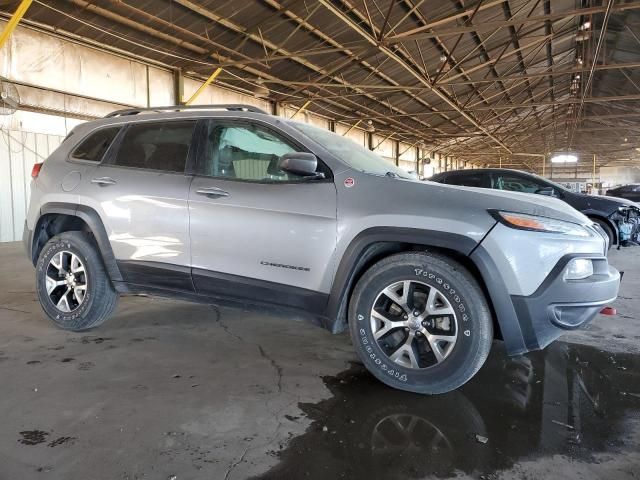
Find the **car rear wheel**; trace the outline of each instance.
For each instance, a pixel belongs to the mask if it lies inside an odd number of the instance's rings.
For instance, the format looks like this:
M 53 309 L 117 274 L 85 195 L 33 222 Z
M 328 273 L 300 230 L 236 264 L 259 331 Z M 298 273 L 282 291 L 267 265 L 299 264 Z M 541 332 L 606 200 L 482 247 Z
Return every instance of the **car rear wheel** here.
M 466 383 L 479 369 L 487 358 L 493 338 L 492 318 L 484 295 L 473 277 L 463 266 L 446 256 L 430 253 L 403 253 L 387 257 L 370 268 L 357 283 L 350 301 L 349 318 L 351 336 L 357 352 L 367 369 L 381 381 L 395 388 L 419 393 L 432 394 L 448 392 Z
M 101 324 L 112 315 L 117 305 L 118 296 L 106 272 L 100 255 L 90 235 L 84 232 L 72 231 L 55 236 L 46 243 L 41 252 L 36 267 L 36 290 L 43 310 L 58 327 L 73 331 L 81 331 L 93 328 Z

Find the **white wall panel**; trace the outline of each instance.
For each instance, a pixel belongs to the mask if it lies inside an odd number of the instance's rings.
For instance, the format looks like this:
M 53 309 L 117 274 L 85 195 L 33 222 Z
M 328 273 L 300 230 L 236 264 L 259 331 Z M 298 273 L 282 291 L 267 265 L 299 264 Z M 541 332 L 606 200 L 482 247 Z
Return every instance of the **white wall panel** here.
M 174 98 L 173 76 L 171 72 L 153 67 L 148 67 L 149 79 L 149 100 L 150 106 L 165 106 L 174 105 L 178 102 Z
M 31 87 L 20 85 L 16 85 L 20 98 L 20 103 L 26 107 L 31 107 L 50 112 L 57 113 L 61 116 L 80 115 L 94 118 L 97 117 L 102 117 L 113 111 L 128 107 L 119 104 L 94 100 L 68 94 L 64 94 L 44 89 Z
M 31 171 L 34 163 L 43 161 L 62 142 L 63 136 L 12 130 L 0 130 L 0 242 L 14 241 L 21 240 L 30 192 Z
M 147 99 L 146 88 L 146 68 L 144 64 L 92 48 L 81 45 L 26 28 L 18 27 L 0 54 L 3 58 L 1 70 L 3 76 L 12 80 L 115 102 L 139 106 L 146 106 Z
M 247 104 L 255 106 L 269 112 L 271 111 L 270 101 L 239 93 L 213 84 L 211 84 L 199 95 L 193 103 L 195 105 L 220 104 Z M 184 100 L 189 99 L 197 90 L 202 84 L 202 80 L 196 80 L 189 78 L 184 78 Z
M 366 147 L 366 132 L 358 128 L 354 128 L 348 133 L 346 133 L 350 127 L 344 124 L 336 123 L 336 133 L 352 140 L 356 143 L 361 146 Z
M 601 167 L 597 173 L 596 171 L 596 181 L 599 179 L 609 186 L 614 186 L 632 183 L 640 183 L 640 167 Z M 590 178 L 592 174 L 587 174 L 583 177 Z
M 36 112 L 24 111 L 20 110 L 9 116 L 0 116 L 0 130 L 16 130 L 37 133 L 41 133 L 60 136 L 64 137 L 77 125 L 83 122 L 82 120 L 54 115 L 50 115 Z
M 416 158 L 416 147 L 408 143 L 400 142 L 399 147 L 399 157 L 401 161 L 411 162 L 415 164 Z
M 326 118 L 309 112 L 305 112 L 305 121 L 310 124 L 319 128 L 325 129 L 329 129 L 329 120 Z
M 374 134 L 372 140 L 373 151 L 377 154 L 386 158 L 391 159 L 395 162 L 395 141 L 391 139 L 387 139 L 383 136 Z
M 324 129 L 329 129 L 329 120 L 326 118 L 312 113 L 307 111 L 302 111 L 296 115 L 293 119 L 295 121 L 302 122 Z M 297 108 L 290 106 L 281 106 L 279 113 L 279 116 L 283 118 L 289 119 L 298 111 L 299 107 Z

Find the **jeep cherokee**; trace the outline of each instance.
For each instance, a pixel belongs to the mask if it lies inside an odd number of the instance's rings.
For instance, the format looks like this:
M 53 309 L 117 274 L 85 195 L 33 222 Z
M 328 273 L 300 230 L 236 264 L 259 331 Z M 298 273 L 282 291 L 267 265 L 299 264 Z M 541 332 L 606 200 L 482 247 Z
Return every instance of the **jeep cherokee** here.
M 76 127 L 44 163 L 33 166 L 30 204 L 23 241 L 36 270 L 37 295 L 46 314 L 59 327 L 77 332 L 98 326 L 114 313 L 119 294 L 142 293 L 219 303 L 266 305 L 308 313 L 320 324 L 335 334 L 349 328 L 357 354 L 375 377 L 394 388 L 429 394 L 451 391 L 468 381 L 484 363 L 495 337 L 503 340 L 510 356 L 543 348 L 565 331 L 585 324 L 617 296 L 620 274 L 607 263 L 607 235 L 587 217 L 555 198 L 415 181 L 407 173 L 344 137 L 306 124 L 283 119 L 244 104 L 196 107 L 170 107 L 120 111 Z

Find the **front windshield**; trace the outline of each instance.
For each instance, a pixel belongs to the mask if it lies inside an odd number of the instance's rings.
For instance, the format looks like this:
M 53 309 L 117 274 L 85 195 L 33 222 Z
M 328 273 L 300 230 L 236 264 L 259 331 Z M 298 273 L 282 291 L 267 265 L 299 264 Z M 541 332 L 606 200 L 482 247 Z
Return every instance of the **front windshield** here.
M 295 122 L 289 124 L 321 145 L 348 166 L 356 170 L 376 175 L 385 175 L 407 179 L 411 179 L 411 176 L 405 171 L 371 151 L 357 144 L 351 140 L 335 133 L 316 127 L 307 124 Z

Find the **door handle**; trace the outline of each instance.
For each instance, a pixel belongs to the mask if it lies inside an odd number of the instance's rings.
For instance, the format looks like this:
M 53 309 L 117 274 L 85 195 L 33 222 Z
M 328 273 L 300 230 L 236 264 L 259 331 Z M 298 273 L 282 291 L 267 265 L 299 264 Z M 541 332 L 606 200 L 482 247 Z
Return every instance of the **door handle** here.
M 102 186 L 115 185 L 117 182 L 113 178 L 109 177 L 100 177 L 96 178 L 93 178 L 91 181 L 92 184 L 96 184 Z
M 202 187 L 204 188 L 197 189 L 195 193 L 202 195 L 215 198 L 222 197 L 229 197 L 230 195 L 228 192 L 216 187 Z

